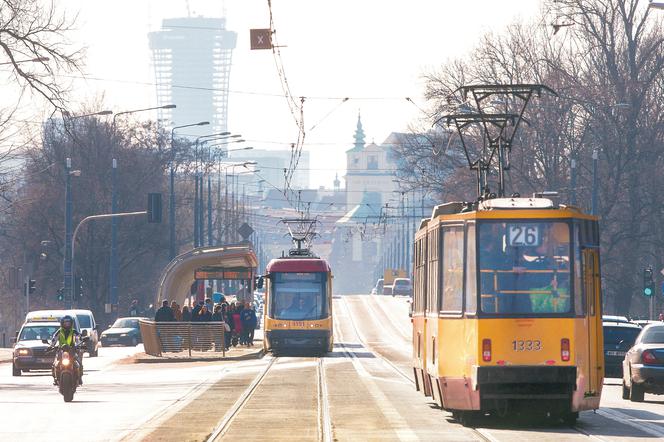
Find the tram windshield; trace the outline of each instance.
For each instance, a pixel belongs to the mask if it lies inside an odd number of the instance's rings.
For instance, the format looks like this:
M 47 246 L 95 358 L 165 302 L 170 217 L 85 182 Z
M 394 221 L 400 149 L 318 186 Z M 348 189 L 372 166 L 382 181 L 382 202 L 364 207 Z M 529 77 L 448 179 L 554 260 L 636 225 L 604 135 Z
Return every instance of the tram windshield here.
M 275 273 L 272 280 L 271 309 L 274 318 L 284 320 L 315 320 L 324 318 L 327 314 L 326 297 L 326 273 Z
M 573 304 L 571 299 L 570 280 L 571 276 L 570 265 L 570 228 L 567 222 L 540 222 L 532 220 L 516 220 L 507 222 L 482 222 L 479 227 L 479 263 L 481 278 L 481 309 L 486 314 L 562 314 L 571 312 Z

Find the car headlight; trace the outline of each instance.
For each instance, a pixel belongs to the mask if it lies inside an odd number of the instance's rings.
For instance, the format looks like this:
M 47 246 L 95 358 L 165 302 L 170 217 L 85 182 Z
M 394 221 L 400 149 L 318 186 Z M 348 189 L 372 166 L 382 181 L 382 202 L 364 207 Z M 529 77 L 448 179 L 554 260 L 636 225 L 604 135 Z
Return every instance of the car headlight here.
M 19 356 L 26 356 L 31 354 L 31 350 L 26 348 L 21 348 L 17 350 L 16 353 Z
M 128 335 L 128 333 L 123 333 L 118 336 L 122 337 L 127 337 Z

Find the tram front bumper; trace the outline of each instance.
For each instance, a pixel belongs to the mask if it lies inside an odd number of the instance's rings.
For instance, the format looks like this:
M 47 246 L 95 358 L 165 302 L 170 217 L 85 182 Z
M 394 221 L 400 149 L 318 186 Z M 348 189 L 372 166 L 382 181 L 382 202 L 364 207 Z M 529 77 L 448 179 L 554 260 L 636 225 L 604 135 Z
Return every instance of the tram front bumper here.
M 331 330 L 273 330 L 265 332 L 267 340 L 271 349 L 305 349 L 310 348 L 323 349 L 327 349 L 330 342 L 331 334 Z
M 577 371 L 575 366 L 558 367 L 554 366 L 477 366 L 475 377 L 475 390 L 479 389 L 481 400 L 503 399 L 508 400 L 527 400 L 538 399 L 561 400 L 570 401 L 575 388 Z

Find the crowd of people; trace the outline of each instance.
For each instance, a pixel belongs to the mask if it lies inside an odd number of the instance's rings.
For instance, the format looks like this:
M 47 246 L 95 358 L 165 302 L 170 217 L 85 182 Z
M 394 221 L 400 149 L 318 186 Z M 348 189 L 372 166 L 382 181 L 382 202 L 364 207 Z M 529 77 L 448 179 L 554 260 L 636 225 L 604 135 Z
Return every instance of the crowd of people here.
M 223 322 L 225 330 L 224 336 L 226 349 L 236 345 L 253 346 L 254 334 L 258 321 L 255 309 L 251 302 L 234 301 L 228 304 L 223 297 L 220 303 L 214 304 L 212 299 L 208 298 L 203 301 L 199 301 L 191 310 L 187 305 L 181 307 L 176 301 L 164 300 L 161 307 L 157 310 L 154 318 L 156 322 Z

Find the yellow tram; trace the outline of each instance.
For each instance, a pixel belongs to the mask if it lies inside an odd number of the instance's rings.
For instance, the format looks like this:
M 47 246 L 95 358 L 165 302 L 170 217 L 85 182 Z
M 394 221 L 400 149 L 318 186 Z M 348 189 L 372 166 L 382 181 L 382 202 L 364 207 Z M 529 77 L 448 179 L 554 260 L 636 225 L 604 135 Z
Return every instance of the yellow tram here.
M 413 360 L 417 388 L 435 399 L 442 408 L 454 411 L 460 418 L 472 416 L 469 412 L 545 411 L 573 421 L 580 410 L 598 409 L 603 378 L 598 220 L 572 207 L 560 206 L 545 198 L 497 198 L 478 203 L 474 210 L 459 202 L 436 206 L 431 219 L 422 222 L 415 241 L 413 325 Z
M 482 126 L 489 145 L 472 160 L 466 140 L 462 139 L 470 167 L 478 172 L 478 198 L 475 202 L 443 204 L 435 207 L 431 217 L 422 221 L 414 244 L 413 367 L 417 389 L 429 396 L 463 423 L 468 423 L 476 416 L 488 413 L 500 416 L 542 414 L 574 423 L 579 411 L 599 408 L 603 380 L 603 356 L 598 219 L 570 205 L 561 204 L 544 193 L 525 199 L 516 194 L 505 198 L 503 173 L 509 168 L 509 150 L 515 129 L 531 94 L 550 90 L 542 85 L 480 85 L 461 88 L 464 98 L 474 95 L 479 112 L 454 114 L 443 117 L 456 124 L 460 134 L 475 122 Z M 519 113 L 487 114 L 481 106 L 497 95 L 507 107 L 518 108 Z M 496 171 L 499 179 L 497 195 L 488 191 L 488 175 Z

